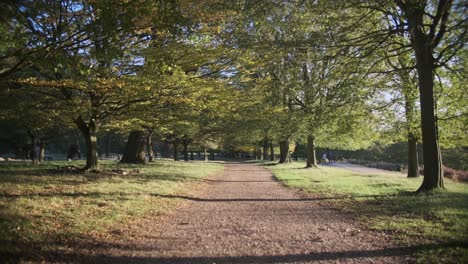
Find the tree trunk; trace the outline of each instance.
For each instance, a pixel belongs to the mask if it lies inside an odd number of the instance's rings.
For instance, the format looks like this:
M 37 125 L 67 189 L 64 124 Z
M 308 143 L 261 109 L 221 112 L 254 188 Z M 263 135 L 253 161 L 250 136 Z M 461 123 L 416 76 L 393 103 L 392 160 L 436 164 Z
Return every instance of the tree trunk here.
M 99 169 L 98 155 L 97 150 L 97 138 L 98 124 L 92 118 L 87 122 L 84 121 L 81 116 L 73 120 L 81 132 L 85 139 L 86 153 L 86 164 L 83 170 L 95 170 Z
M 194 153 L 192 150 L 190 153 L 190 160 L 192 160 L 193 162 L 194 158 Z
M 32 165 L 37 165 L 38 163 L 37 157 L 37 153 L 36 148 L 37 150 L 37 145 L 36 138 L 34 134 L 30 134 L 31 141 L 32 151 L 30 151 L 31 155 Z
M 262 143 L 263 151 L 263 160 L 266 161 L 268 160 L 268 139 L 266 138 L 265 137 Z
M 407 177 L 418 177 L 419 175 L 418 155 L 417 148 L 417 138 L 411 133 L 409 133 L 408 138 L 408 172 Z
M 208 149 L 204 148 L 204 158 L 205 162 L 208 162 L 208 155 L 207 150 Z
M 423 159 L 424 163 L 424 175 L 423 182 L 418 191 L 428 191 L 433 189 L 444 188 L 443 179 L 441 155 L 438 139 L 437 126 L 435 114 L 434 85 L 434 71 L 433 50 L 431 40 L 421 30 L 422 26 L 417 18 L 412 18 L 409 20 L 412 27 L 412 37 L 413 47 L 416 57 L 416 64 L 418 75 L 418 81 L 420 96 L 422 131 Z
M 306 168 L 315 167 L 317 167 L 317 163 L 315 147 L 315 140 L 314 136 L 310 135 L 307 138 L 307 161 Z
M 179 161 L 178 152 L 178 146 L 179 142 L 178 140 L 174 140 L 173 143 L 173 157 L 174 161 Z
M 45 144 L 44 140 L 40 140 L 39 145 L 39 154 L 38 152 L 39 157 L 38 158 L 39 162 L 43 162 L 44 161 L 45 151 Z
M 188 154 L 189 156 L 188 149 L 188 144 L 190 144 L 186 141 L 185 140 L 183 144 L 184 150 L 184 161 L 188 162 L 189 159 Z
M 290 163 L 291 161 L 291 159 L 289 151 L 289 139 L 285 140 L 283 140 L 279 142 L 280 148 L 280 159 L 279 163 Z
M 164 141 L 162 146 L 161 153 L 162 157 L 165 158 L 172 158 L 171 149 L 171 144 L 169 142 L 165 141 Z
M 146 145 L 146 133 L 142 130 L 135 130 L 130 132 L 126 146 L 125 151 L 122 158 L 120 162 L 123 163 L 143 164 L 147 161 L 145 159 L 146 149 L 145 151 Z
M 210 158 L 211 160 L 215 160 L 215 154 L 213 149 L 211 149 L 210 152 Z
M 149 162 L 153 162 L 155 158 L 153 147 L 153 143 L 152 139 L 153 133 L 154 132 L 150 131 L 147 136 L 146 141 L 146 148 L 148 156 L 148 160 Z
M 275 160 L 275 156 L 274 149 L 273 141 L 270 141 L 269 145 L 270 149 L 270 161 L 274 161 Z

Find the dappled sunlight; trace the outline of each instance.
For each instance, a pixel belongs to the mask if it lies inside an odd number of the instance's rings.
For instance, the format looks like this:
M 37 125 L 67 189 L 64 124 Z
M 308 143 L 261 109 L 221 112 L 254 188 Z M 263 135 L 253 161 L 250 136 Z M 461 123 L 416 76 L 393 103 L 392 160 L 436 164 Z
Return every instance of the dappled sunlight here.
M 12 247 L 25 252 L 41 250 L 41 245 L 48 248 L 54 248 L 54 243 L 82 243 L 75 240 L 101 233 L 111 227 L 117 226 L 150 213 L 155 214 L 167 211 L 174 203 L 175 194 L 186 191 L 186 183 L 201 179 L 221 170 L 222 166 L 215 164 L 193 163 L 179 163 L 167 161 L 151 163 L 145 166 L 138 165 L 139 173 L 128 175 L 101 175 L 93 173 L 79 174 L 67 174 L 54 172 L 52 167 L 59 165 L 67 164 L 67 162 L 44 163 L 37 167 L 30 167 L 25 170 L 23 166 L 11 165 L 4 163 L 0 163 L 0 217 L 1 221 L 0 230 L 3 239 L 8 240 Z M 113 162 L 105 164 L 106 168 L 113 168 L 118 165 Z M 133 166 L 118 166 L 122 168 L 136 168 Z M 12 252 L 3 247 L 2 252 Z M 28 248 L 30 244 L 34 244 L 33 248 Z M 155 195 L 156 192 L 162 195 Z

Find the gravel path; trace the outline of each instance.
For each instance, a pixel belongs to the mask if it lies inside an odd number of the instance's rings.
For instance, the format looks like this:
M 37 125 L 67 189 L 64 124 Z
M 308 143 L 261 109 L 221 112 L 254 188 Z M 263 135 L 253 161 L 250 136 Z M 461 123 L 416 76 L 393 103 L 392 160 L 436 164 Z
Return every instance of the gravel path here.
M 162 218 L 159 224 L 149 221 L 145 222 L 125 236 L 125 241 L 120 241 L 94 257 L 81 259 L 85 262 L 132 263 L 407 263 L 412 259 L 408 257 L 412 250 L 392 246 L 388 237 L 362 228 L 344 215 L 337 211 L 329 209 L 322 205 L 320 197 L 304 197 L 294 191 L 283 186 L 277 182 L 269 171 L 255 164 L 237 163 L 226 163 L 223 174 L 205 181 L 207 187 L 203 191 L 186 196 L 178 196 L 187 201 L 171 214 Z

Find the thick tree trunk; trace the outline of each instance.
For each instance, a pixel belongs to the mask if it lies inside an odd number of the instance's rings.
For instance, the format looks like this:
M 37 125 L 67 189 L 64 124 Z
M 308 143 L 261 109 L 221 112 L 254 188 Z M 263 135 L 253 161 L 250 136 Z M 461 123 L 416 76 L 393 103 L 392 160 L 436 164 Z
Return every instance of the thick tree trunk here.
M 38 158 L 39 162 L 43 162 L 44 161 L 45 151 L 45 144 L 44 140 L 40 140 L 39 145 L 39 154 L 38 152 L 39 157 Z
M 283 140 L 279 142 L 280 148 L 280 159 L 279 163 L 290 163 L 291 161 L 291 159 L 289 151 L 289 139 L 285 140 Z
M 205 162 L 208 162 L 208 155 L 207 150 L 208 149 L 204 148 L 204 158 Z
M 429 38 L 424 34 L 418 26 L 413 24 L 413 47 L 415 51 L 418 76 L 418 80 L 420 96 L 422 131 L 423 158 L 424 162 L 424 175 L 423 182 L 418 191 L 427 191 L 444 187 L 443 181 L 442 164 L 440 149 L 438 140 L 437 127 L 435 112 L 434 87 L 434 66 L 431 42 Z
M 98 155 L 97 150 L 97 138 L 98 124 L 92 118 L 86 123 L 81 117 L 77 117 L 74 121 L 77 126 L 81 132 L 85 140 L 86 152 L 86 164 L 83 170 L 95 170 L 99 169 Z
M 179 142 L 178 140 L 174 140 L 173 143 L 173 157 L 174 161 L 179 161 L 178 152 L 178 146 Z
M 433 44 L 436 44 L 434 37 L 424 31 L 426 21 L 424 18 L 426 1 L 394 1 L 401 7 L 408 22 L 412 47 L 415 52 L 416 63 L 416 67 L 418 75 L 418 83 L 420 96 L 421 114 L 422 139 L 424 168 L 424 175 L 423 182 L 418 191 L 418 192 L 431 190 L 444 187 L 443 182 L 442 163 L 437 131 L 437 121 L 435 115 L 434 84 L 434 78 L 435 64 L 433 52 L 434 48 Z M 441 11 L 442 18 L 449 13 L 444 14 L 444 8 L 448 6 L 443 4 L 437 12 Z M 444 36 L 441 28 L 437 37 Z M 451 1 L 446 2 L 450 8 Z M 441 24 L 447 22 L 442 19 Z M 437 25 L 442 28 L 442 25 Z M 434 21 L 432 23 L 439 23 Z
M 307 160 L 306 167 L 309 168 L 313 167 L 317 167 L 317 163 L 315 147 L 315 140 L 314 136 L 310 135 L 307 138 Z
M 155 156 L 153 148 L 153 143 L 152 139 L 153 133 L 152 131 L 148 133 L 146 140 L 146 148 L 148 156 L 148 160 L 149 162 L 153 162 L 155 158 Z
M 145 158 L 146 150 L 145 151 L 146 145 L 146 133 L 141 130 L 135 130 L 130 132 L 124 153 L 120 162 L 123 163 L 144 164 L 146 162 Z
M 273 141 L 270 141 L 269 145 L 270 149 L 270 161 L 274 161 L 275 160 L 275 156 L 274 149 Z
M 418 177 L 419 175 L 418 155 L 417 148 L 417 138 L 411 133 L 409 133 L 408 138 L 408 172 L 407 177 Z

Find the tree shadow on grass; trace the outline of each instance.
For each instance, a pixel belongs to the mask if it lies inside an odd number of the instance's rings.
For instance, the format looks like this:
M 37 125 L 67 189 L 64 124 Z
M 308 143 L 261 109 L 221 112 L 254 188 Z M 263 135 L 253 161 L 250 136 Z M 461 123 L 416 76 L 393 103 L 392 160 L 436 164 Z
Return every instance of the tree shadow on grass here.
M 300 254 L 270 255 L 217 256 L 171 257 L 155 257 L 123 256 L 106 255 L 107 250 L 112 249 L 112 252 L 118 252 L 119 248 L 136 252 L 159 252 L 157 245 L 140 247 L 140 245 L 127 247 L 123 244 L 105 243 L 94 243 L 87 245 L 82 243 L 77 245 L 81 249 L 92 249 L 91 253 L 80 253 L 81 250 L 70 250 L 65 252 L 61 251 L 45 250 L 28 254 L 8 253 L 4 255 L 6 262 L 33 261 L 57 262 L 76 263 L 176 263 L 231 263 L 235 264 L 248 263 L 284 263 L 307 262 L 319 261 L 346 260 L 352 259 L 357 260 L 365 258 L 370 259 L 374 259 L 384 257 L 408 257 L 419 251 L 426 250 L 457 248 L 468 248 L 468 244 L 464 241 L 453 241 L 448 243 L 438 244 L 425 244 L 403 247 L 396 247 L 380 249 L 320 252 Z M 51 244 L 46 246 L 51 249 Z
M 25 183 L 27 184 L 32 183 L 55 184 L 82 184 L 116 178 L 129 179 L 136 182 L 146 183 L 149 182 L 162 180 L 167 181 L 173 181 L 196 180 L 201 178 L 172 172 L 142 173 L 133 173 L 124 175 L 122 174 L 103 174 L 87 172 L 88 173 L 71 174 L 63 173 L 53 169 L 38 169 L 36 170 L 18 170 L 10 171 L 0 170 L 0 183 L 14 183 L 18 184 Z
M 0 197 L 10 198 L 33 197 L 109 197 L 152 196 L 167 199 L 180 199 L 198 202 L 309 202 L 331 200 L 348 200 L 351 198 L 379 198 L 379 195 L 365 195 L 349 197 L 350 196 L 326 196 L 312 197 L 290 198 L 247 198 L 240 197 L 238 198 L 207 198 L 191 196 L 155 193 L 149 192 L 126 192 L 124 190 L 121 192 L 63 192 L 50 191 L 42 192 L 30 192 L 22 194 L 18 193 L 0 193 Z M 380 197 L 387 197 L 385 194 Z

